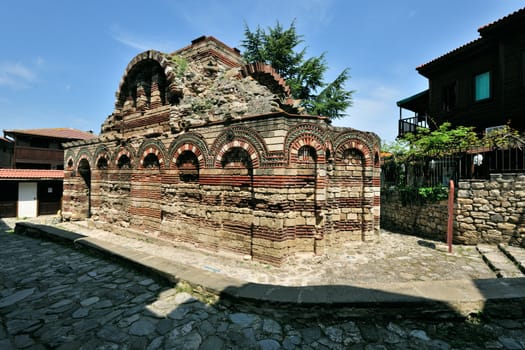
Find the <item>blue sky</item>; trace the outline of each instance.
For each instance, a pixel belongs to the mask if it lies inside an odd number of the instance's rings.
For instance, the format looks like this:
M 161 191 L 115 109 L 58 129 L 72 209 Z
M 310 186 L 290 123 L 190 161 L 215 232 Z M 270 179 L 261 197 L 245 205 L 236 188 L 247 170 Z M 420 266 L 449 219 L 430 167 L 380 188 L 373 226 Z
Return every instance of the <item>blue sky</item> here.
M 427 89 L 427 81 L 416 72 L 415 68 L 478 37 L 477 29 L 525 6 L 524 0 L 447 0 L 433 1 L 411 0 L 384 1 L 326 0 L 271 0 L 259 1 L 233 0 L 179 1 L 159 0 L 137 1 L 96 0 L 86 1 L 58 0 L 18 0 L 1 2 L 0 10 L 0 129 L 21 129 L 51 127 L 68 127 L 99 132 L 101 124 L 113 110 L 116 90 L 125 68 L 131 59 L 139 53 L 148 49 L 170 52 L 183 47 L 201 35 L 211 35 L 229 45 L 240 49 L 246 23 L 251 29 L 274 26 L 278 20 L 286 28 L 295 19 L 298 33 L 303 35 L 308 55 L 315 56 L 325 52 L 329 69 L 325 80 L 334 79 L 344 68 L 349 67 L 351 76 L 346 88 L 354 91 L 354 106 L 347 111 L 348 116 L 333 124 L 375 132 L 385 141 L 393 141 L 396 135 L 399 112 L 395 102 Z

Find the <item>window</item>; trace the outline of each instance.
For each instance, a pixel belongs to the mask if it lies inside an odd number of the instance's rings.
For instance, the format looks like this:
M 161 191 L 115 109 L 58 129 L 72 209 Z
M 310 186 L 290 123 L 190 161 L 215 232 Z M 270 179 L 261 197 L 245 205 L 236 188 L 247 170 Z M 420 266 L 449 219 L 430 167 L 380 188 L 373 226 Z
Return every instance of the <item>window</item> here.
M 306 145 L 301 147 L 298 151 L 298 161 L 300 162 L 311 163 L 315 163 L 317 157 L 316 150 L 311 146 Z
M 442 110 L 445 111 L 451 111 L 456 105 L 456 83 L 454 82 L 443 87 L 442 90 Z
M 475 102 L 487 99 L 491 97 L 491 76 L 490 72 L 484 72 L 486 73 L 482 73 L 475 76 L 475 82 L 474 80 L 475 86 Z

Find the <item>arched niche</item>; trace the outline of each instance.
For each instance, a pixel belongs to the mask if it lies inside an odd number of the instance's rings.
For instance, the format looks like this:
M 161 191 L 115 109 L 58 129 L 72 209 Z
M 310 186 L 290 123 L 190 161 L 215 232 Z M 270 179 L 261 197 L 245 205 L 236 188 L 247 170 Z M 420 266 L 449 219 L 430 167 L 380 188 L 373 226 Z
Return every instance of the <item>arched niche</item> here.
M 232 147 L 227 151 L 223 154 L 221 161 L 221 165 L 223 169 L 247 169 L 249 174 L 252 174 L 253 170 L 253 165 L 251 157 L 247 150 L 241 147 Z
M 99 157 L 98 161 L 97 159 L 96 168 L 99 170 L 107 170 L 108 168 L 108 160 L 106 157 L 102 156 L 103 157 Z
M 142 166 L 146 169 L 160 169 L 160 163 L 159 159 L 157 155 L 153 153 L 150 153 L 144 157 Z
M 187 150 L 182 152 L 177 158 L 176 163 L 177 168 L 179 171 L 179 176 L 181 181 L 186 182 L 194 182 L 198 181 L 199 177 L 199 161 L 197 156 L 191 151 Z
M 163 69 L 157 61 L 152 59 L 145 59 L 135 64 L 129 71 L 125 77 L 124 81 L 120 87 L 117 103 L 117 108 L 134 108 L 142 110 L 152 107 L 153 102 L 162 105 L 168 104 L 168 82 Z
M 118 169 L 124 170 L 127 169 L 131 169 L 131 160 L 126 154 L 122 154 L 119 158 L 117 162 L 117 165 Z

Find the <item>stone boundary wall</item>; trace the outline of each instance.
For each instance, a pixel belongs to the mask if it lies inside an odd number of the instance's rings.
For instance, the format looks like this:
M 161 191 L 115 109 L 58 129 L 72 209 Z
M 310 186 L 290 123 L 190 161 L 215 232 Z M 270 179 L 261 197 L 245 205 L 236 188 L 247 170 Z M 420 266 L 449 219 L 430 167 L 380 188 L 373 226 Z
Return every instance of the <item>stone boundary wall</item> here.
M 382 189 L 381 196 L 381 211 L 380 220 L 382 228 L 388 229 L 404 233 L 411 234 L 438 240 L 445 240 L 447 228 L 448 210 L 446 201 L 437 203 L 418 204 L 412 203 L 403 204 L 398 192 L 387 189 Z
M 518 246 L 525 246 L 525 174 L 492 174 L 489 180 L 461 180 L 457 185 L 455 205 L 454 236 L 454 242 L 466 244 L 489 243 L 506 243 Z M 440 240 L 444 240 L 446 236 L 448 214 L 446 201 L 438 203 L 421 205 L 413 204 L 403 205 L 397 193 L 383 189 L 381 196 L 381 227 Z

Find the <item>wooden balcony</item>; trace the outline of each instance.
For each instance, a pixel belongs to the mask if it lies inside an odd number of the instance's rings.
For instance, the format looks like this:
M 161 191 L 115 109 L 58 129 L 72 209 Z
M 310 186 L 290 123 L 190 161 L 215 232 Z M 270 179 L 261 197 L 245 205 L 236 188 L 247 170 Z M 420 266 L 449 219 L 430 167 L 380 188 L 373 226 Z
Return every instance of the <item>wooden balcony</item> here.
M 403 136 L 409 133 L 413 133 L 414 134 L 418 132 L 418 128 L 429 128 L 428 121 L 428 117 L 425 115 L 418 115 L 413 117 L 407 118 L 399 119 L 398 130 L 398 138 Z
M 44 164 L 51 163 L 49 164 L 62 163 L 63 161 L 63 150 L 57 149 L 42 148 L 30 147 L 15 147 L 14 153 L 15 155 L 15 159 L 17 163 L 25 163 Z

